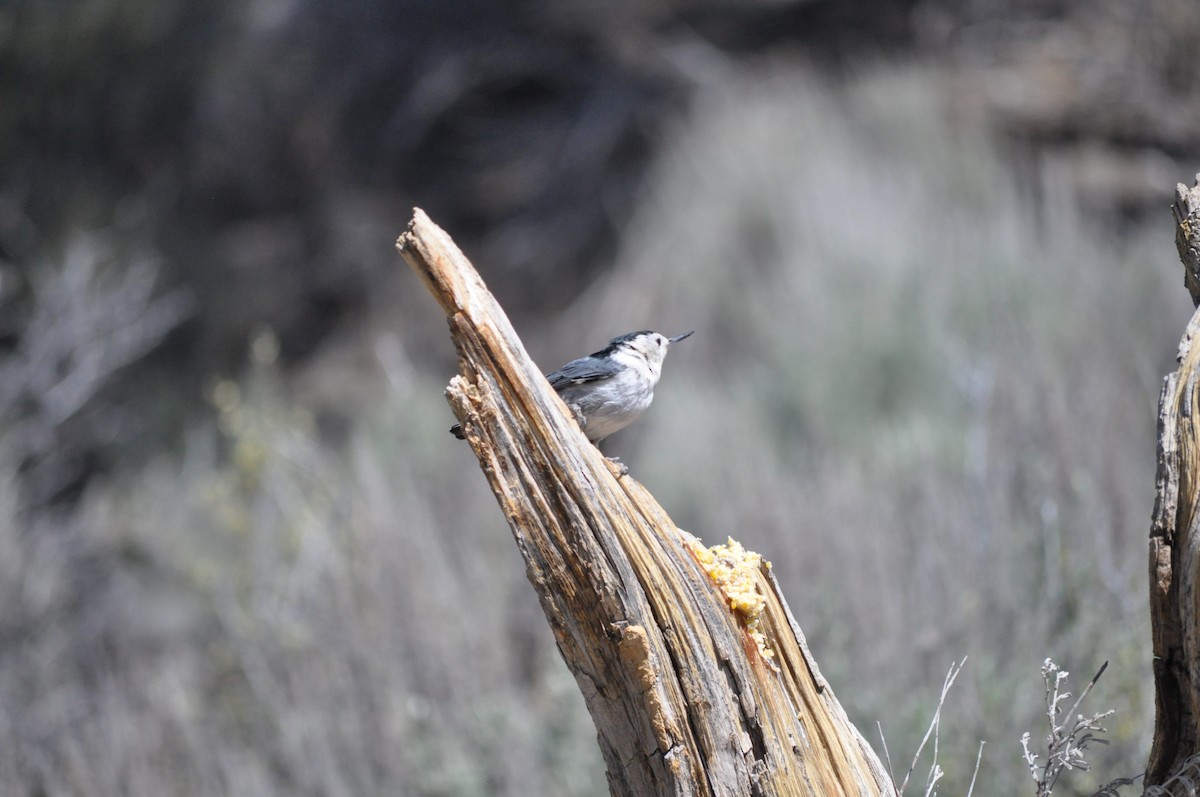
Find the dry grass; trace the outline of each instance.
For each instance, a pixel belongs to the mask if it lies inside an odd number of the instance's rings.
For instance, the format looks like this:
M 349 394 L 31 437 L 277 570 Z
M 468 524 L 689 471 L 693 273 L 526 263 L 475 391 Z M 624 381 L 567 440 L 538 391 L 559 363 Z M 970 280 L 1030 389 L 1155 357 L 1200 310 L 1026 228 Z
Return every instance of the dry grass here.
M 710 541 L 733 535 L 770 559 L 821 666 L 860 729 L 882 720 L 898 760 L 916 750 L 948 662 L 970 656 L 940 719 L 941 792 L 967 792 L 980 738 L 986 740 L 978 792 L 1019 794 L 1028 786 L 1018 740 L 1043 709 L 1034 673 L 1048 655 L 1072 669 L 1113 662 L 1092 700 L 1118 711 L 1109 727 L 1112 746 L 1092 761 L 1101 783 L 1144 765 L 1152 706 L 1144 548 L 1152 493 L 1155 396 L 1187 312 L 1165 224 L 1143 240 L 1111 241 L 1077 216 L 1073 199 L 1046 177 L 1047 205 L 1032 213 L 981 134 L 948 126 L 924 76 L 892 73 L 833 90 L 783 69 L 715 81 L 674 137 L 627 236 L 620 270 L 590 291 L 547 341 L 526 341 L 548 368 L 626 328 L 698 329 L 693 343 L 668 366 L 654 412 L 612 446 L 684 527 Z M 600 795 L 607 791 L 591 726 L 468 449 L 451 440 L 441 390 L 449 374 L 420 372 L 405 355 L 406 338 L 380 338 L 370 405 L 351 417 L 344 440 L 332 445 L 276 373 L 270 336 L 259 338 L 246 376 L 214 386 L 212 421 L 193 429 L 181 453 L 90 489 L 72 514 L 27 514 L 11 456 L 0 473 L 0 590 L 6 606 L 0 661 L 0 790 L 7 794 Z

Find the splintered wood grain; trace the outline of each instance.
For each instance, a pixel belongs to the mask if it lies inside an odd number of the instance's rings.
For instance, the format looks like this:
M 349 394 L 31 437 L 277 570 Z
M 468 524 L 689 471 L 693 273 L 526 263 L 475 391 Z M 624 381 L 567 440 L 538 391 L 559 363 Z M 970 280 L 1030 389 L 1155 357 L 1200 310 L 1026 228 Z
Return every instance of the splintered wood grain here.
M 1200 174 L 1197 174 L 1195 184 L 1190 188 L 1182 184 L 1177 184 L 1172 210 L 1176 221 L 1176 242 L 1177 250 L 1185 271 L 1185 287 L 1189 290 L 1195 305 L 1200 306 Z

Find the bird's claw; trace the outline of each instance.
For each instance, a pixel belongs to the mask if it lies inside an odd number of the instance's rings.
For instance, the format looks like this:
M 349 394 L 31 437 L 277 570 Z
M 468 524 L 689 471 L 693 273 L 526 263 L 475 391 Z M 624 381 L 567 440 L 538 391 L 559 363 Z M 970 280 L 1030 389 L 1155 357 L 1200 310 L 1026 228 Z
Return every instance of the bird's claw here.
M 610 457 L 606 456 L 605 458 L 608 463 L 616 469 L 616 474 L 618 478 L 625 476 L 629 473 L 629 468 L 621 461 L 619 457 Z

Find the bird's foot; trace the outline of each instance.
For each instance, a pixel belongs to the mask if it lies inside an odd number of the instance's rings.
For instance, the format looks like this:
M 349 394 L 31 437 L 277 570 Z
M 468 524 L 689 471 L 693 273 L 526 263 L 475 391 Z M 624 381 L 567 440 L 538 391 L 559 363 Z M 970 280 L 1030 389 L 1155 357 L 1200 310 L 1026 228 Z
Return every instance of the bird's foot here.
M 616 476 L 620 478 L 628 474 L 630 469 L 621 461 L 619 457 L 610 457 L 606 456 L 605 458 L 609 465 L 614 471 Z

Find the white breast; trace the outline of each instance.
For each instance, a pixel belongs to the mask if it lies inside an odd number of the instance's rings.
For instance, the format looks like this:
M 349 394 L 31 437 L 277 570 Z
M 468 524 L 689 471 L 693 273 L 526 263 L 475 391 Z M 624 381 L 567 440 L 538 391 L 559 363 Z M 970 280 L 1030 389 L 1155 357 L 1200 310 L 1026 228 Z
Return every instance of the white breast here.
M 613 357 L 625 367 L 620 374 L 609 379 L 565 388 L 560 393 L 567 403 L 577 405 L 585 418 L 584 430 L 590 441 L 597 442 L 613 434 L 639 418 L 650 406 L 654 395 L 653 391 L 660 375 L 660 368 L 652 366 L 646 359 L 635 354 L 620 352 Z

